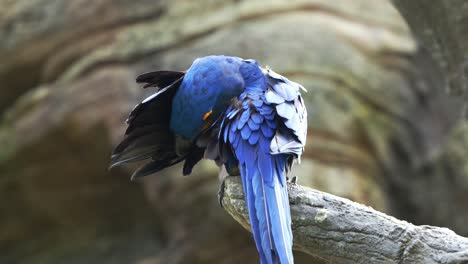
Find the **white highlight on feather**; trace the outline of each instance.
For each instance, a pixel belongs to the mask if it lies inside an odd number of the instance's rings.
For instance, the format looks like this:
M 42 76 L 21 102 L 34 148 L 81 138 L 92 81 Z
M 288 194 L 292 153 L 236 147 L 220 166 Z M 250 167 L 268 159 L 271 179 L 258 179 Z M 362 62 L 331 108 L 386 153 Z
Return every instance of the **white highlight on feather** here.
M 283 196 L 281 192 L 280 193 L 279 182 L 276 183 L 279 184 L 275 186 L 275 194 L 277 198 L 276 201 L 277 199 L 278 208 L 284 208 L 283 201 Z M 284 215 L 282 216 L 284 217 L 279 217 L 281 224 L 282 227 L 286 227 L 287 226 L 285 222 Z M 288 243 L 286 243 L 285 237 L 286 236 L 282 235 L 283 243 L 284 246 L 288 245 Z M 288 259 L 292 258 L 289 255 L 289 251 L 285 251 L 288 255 Z M 277 178 L 276 181 L 278 180 Z M 286 186 L 285 188 L 287 188 Z
M 145 104 L 147 102 L 151 100 L 160 94 L 164 92 L 173 86 L 170 85 L 166 87 L 151 95 L 142 101 L 141 104 Z
M 260 68 L 262 69 L 262 73 L 265 75 L 269 75 L 269 73 L 270 71 L 278 75 L 281 75 L 279 74 L 278 74 L 272 70 L 270 66 L 266 65 L 268 66 L 265 66 L 265 68 Z M 288 79 L 287 79 L 289 82 L 297 86 L 298 88 L 306 93 L 308 92 L 307 89 L 306 89 L 300 84 L 296 82 L 292 81 Z M 284 75 L 283 78 L 285 78 Z

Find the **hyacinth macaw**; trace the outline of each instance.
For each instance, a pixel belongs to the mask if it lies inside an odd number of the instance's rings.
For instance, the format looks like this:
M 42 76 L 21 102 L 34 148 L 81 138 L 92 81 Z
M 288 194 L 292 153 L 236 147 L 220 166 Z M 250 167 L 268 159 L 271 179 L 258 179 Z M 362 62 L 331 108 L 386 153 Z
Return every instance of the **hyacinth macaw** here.
M 240 175 L 247 204 L 251 227 L 261 263 L 293 263 L 291 221 L 286 176 L 294 161 L 300 159 L 306 142 L 307 122 L 306 110 L 300 92 L 302 86 L 268 69 L 260 68 L 257 61 L 225 56 L 210 56 L 196 59 L 186 72 L 166 71 L 150 72 L 137 77 L 137 82 L 146 83 L 145 87 L 158 87 L 158 91 L 144 100 L 134 108 L 127 121 L 128 126 L 123 141 L 114 149 L 111 160 L 111 167 L 124 163 L 148 159 L 147 163 L 135 171 L 131 178 L 149 175 L 180 162 L 184 161 L 183 175 L 190 174 L 195 164 L 203 158 L 215 160 L 219 166 L 224 166 L 229 175 Z

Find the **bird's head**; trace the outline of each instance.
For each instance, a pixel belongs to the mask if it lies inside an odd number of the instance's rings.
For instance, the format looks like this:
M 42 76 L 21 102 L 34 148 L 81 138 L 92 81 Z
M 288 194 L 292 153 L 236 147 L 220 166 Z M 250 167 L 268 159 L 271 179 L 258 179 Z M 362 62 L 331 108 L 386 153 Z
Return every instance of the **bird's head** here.
M 200 132 L 209 127 L 225 110 L 230 104 L 232 99 L 238 96 L 242 93 L 245 81 L 241 74 L 239 69 L 243 63 L 242 59 L 237 57 L 221 56 L 208 56 L 195 60 L 187 72 L 174 98 L 171 120 L 171 127 L 174 132 L 190 140 L 196 138 Z

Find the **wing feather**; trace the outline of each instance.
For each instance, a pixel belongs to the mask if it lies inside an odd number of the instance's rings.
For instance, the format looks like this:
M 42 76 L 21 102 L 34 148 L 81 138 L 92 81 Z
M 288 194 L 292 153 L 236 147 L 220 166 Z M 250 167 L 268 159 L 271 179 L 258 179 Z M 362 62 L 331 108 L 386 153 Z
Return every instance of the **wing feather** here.
M 276 154 L 285 153 L 294 154 L 299 158 L 303 150 L 306 142 L 307 126 L 307 112 L 301 95 L 299 91 L 302 90 L 306 91 L 300 84 L 293 82 L 281 75 L 276 73 L 270 69 L 264 71 L 265 75 L 267 78 L 269 87 L 265 94 L 265 99 L 269 104 L 276 105 L 275 109 L 278 116 L 282 118 L 282 122 L 284 125 L 284 129 L 277 129 L 274 137 L 270 145 L 272 153 Z
M 147 159 L 151 159 L 150 162 L 142 166 L 132 175 L 132 179 L 154 173 L 167 167 L 182 161 L 186 157 L 179 157 L 175 151 L 175 139 L 169 127 L 172 99 L 181 83 L 184 75 L 179 72 L 165 72 L 154 72 L 141 75 L 137 78 L 137 82 L 148 82 L 157 86 L 168 85 L 147 98 L 133 109 L 126 121 L 128 125 L 124 138 L 115 148 L 112 153 L 110 165 L 111 168 L 125 163 L 138 161 Z M 190 165 L 197 159 L 198 155 L 190 159 Z
M 185 75 L 185 73 L 184 72 L 176 71 L 152 71 L 154 72 L 150 72 L 139 75 L 136 79 L 137 84 L 138 83 L 145 83 L 144 87 L 142 88 L 155 87 L 162 88 L 170 85 Z

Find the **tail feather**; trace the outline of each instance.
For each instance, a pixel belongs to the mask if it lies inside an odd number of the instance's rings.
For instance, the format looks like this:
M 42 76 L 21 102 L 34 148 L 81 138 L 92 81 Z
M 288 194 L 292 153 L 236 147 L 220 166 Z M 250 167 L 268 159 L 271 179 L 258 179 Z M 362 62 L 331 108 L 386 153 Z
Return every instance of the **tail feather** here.
M 283 155 L 273 155 L 257 153 L 260 155 L 255 161 L 246 161 L 241 167 L 241 173 L 252 229 L 256 243 L 257 248 L 260 254 L 260 262 L 268 264 L 275 263 L 293 263 L 291 224 L 289 203 L 288 199 L 287 186 L 282 178 L 285 178 L 285 169 L 279 165 L 285 165 L 287 157 Z M 259 168 L 259 160 L 266 160 L 270 162 L 272 170 L 270 175 L 264 175 L 265 171 Z M 278 171 L 278 167 L 283 169 Z
M 281 185 L 278 178 L 279 177 L 274 177 L 272 186 L 266 186 L 265 188 L 266 198 L 268 206 L 272 229 L 271 229 L 274 242 L 274 246 L 278 257 L 282 263 L 293 263 L 293 258 L 291 250 L 292 246 L 292 235 L 290 227 L 291 224 L 289 203 L 287 190 L 287 186 Z M 274 175 L 278 176 L 282 175 Z
M 266 255 L 263 249 L 262 239 L 262 235 L 260 231 L 260 225 L 259 220 L 256 213 L 255 198 L 254 190 L 253 189 L 253 185 L 251 181 L 247 179 L 247 172 L 245 164 L 240 166 L 240 171 L 241 177 L 243 184 L 244 192 L 248 209 L 249 214 L 249 218 L 254 239 L 256 246 L 258 250 L 261 264 L 265 264 L 272 263 L 271 250 L 269 250 Z
M 247 169 L 247 175 L 252 177 L 251 182 L 253 191 L 255 211 L 256 216 L 258 220 L 259 227 L 260 233 L 260 240 L 261 248 L 265 256 L 266 263 L 273 263 L 274 255 L 272 254 L 273 246 L 273 241 L 271 233 L 272 233 L 270 221 L 269 209 L 267 205 L 267 200 L 265 196 L 265 185 L 262 177 L 256 168 Z

